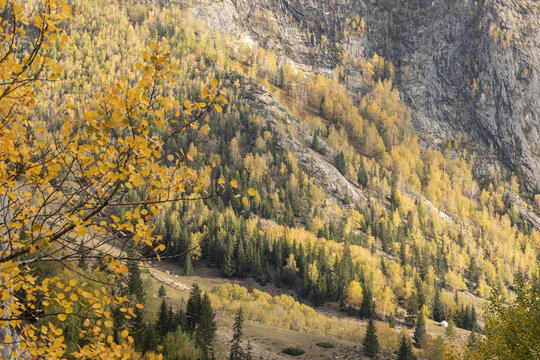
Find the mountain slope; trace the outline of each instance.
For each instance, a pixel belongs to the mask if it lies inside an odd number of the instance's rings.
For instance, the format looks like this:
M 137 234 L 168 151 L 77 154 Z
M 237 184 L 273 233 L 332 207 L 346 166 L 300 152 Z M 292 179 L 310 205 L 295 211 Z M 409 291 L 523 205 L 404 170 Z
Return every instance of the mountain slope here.
M 397 85 L 410 110 L 415 128 L 427 135 L 427 143 L 439 143 L 449 137 L 454 138 L 458 131 L 463 132 L 470 146 L 493 147 L 504 164 L 524 177 L 525 183 L 531 191 L 537 184 L 540 167 L 540 99 L 540 44 L 538 3 L 533 1 L 414 1 L 335 1 L 313 0 L 308 1 L 282 0 L 257 1 L 227 0 L 219 3 L 199 2 L 193 9 L 193 13 L 205 20 L 209 26 L 255 42 L 260 46 L 284 56 L 304 70 L 328 73 L 338 65 L 344 68 L 348 78 L 346 84 L 353 93 L 363 90 L 351 57 L 371 57 L 375 52 L 394 63 Z M 499 162 L 483 150 L 478 152 L 479 175 L 486 175 L 490 167 Z

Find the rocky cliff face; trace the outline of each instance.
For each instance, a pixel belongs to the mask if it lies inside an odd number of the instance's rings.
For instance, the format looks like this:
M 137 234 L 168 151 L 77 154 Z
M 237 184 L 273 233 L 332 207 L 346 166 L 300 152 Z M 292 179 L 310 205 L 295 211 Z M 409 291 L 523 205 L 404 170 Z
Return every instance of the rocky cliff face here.
M 209 25 L 274 50 L 304 70 L 327 73 L 338 64 L 347 68 L 349 89 L 354 93 L 361 92 L 361 85 L 355 78 L 354 68 L 347 65 L 344 59 L 356 56 L 371 57 L 375 52 L 394 63 L 396 74 L 395 82 L 410 109 L 414 125 L 425 137 L 428 144 L 436 143 L 459 132 L 465 133 L 468 144 L 478 149 L 481 164 L 492 164 L 492 157 L 486 150 L 492 145 L 498 158 L 512 170 L 522 172 L 529 189 L 540 183 L 540 4 L 533 0 L 415 0 L 225 0 L 221 2 L 198 2 L 192 11 L 206 20 Z M 363 19 L 363 30 L 351 29 L 347 19 Z M 477 167 L 480 172 L 487 167 Z

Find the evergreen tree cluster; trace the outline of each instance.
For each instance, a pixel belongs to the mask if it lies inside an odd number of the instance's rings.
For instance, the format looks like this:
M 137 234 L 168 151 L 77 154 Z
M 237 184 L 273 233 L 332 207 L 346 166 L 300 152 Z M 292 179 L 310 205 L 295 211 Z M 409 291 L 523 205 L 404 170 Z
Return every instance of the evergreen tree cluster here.
M 158 351 L 158 346 L 162 347 L 166 359 L 177 359 L 177 353 L 168 348 L 172 347 L 178 350 L 179 344 L 171 340 L 171 336 L 176 337 L 187 335 L 187 341 L 192 343 L 198 350 L 202 359 L 211 359 L 213 355 L 213 345 L 216 329 L 215 314 L 207 294 L 203 295 L 197 284 L 192 284 L 187 304 L 181 303 L 177 310 L 173 310 L 172 304 L 166 301 L 166 291 L 163 285 L 159 288 L 157 294 L 161 301 L 155 320 L 149 323 L 143 322 L 143 310 L 136 307 L 134 311 L 136 316 L 126 322 L 125 318 L 119 308 L 113 308 L 112 317 L 115 325 L 113 329 L 113 337 L 118 341 L 118 334 L 117 330 L 127 326 L 131 328 L 135 342 L 135 348 L 142 353 Z M 141 304 L 145 304 L 146 295 L 144 290 L 139 267 L 136 262 L 128 263 L 128 273 L 126 286 L 121 288 L 124 293 Z

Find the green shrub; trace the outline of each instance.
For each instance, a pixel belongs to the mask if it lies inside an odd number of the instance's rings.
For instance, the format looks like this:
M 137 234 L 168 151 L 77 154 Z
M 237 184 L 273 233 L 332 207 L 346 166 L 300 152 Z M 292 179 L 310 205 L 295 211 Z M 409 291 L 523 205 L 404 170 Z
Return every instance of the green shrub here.
M 299 348 L 295 347 L 289 347 L 287 348 L 282 350 L 283 353 L 294 356 L 299 356 L 305 353 L 305 351 Z
M 324 342 L 320 342 L 316 344 L 318 346 L 324 348 L 334 348 L 334 345 L 330 343 Z

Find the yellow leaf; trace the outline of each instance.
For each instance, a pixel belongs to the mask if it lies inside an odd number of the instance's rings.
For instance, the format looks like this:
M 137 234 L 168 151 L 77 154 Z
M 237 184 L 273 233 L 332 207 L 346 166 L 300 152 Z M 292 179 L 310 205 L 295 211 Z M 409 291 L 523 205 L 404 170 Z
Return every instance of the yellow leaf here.
M 113 322 L 109 320 L 108 320 L 104 322 L 105 326 L 109 328 L 111 328 L 113 326 Z
M 122 338 L 126 338 L 129 334 L 128 330 L 123 330 L 120 334 L 120 335 Z
M 90 323 L 89 319 L 86 319 L 83 324 L 86 328 L 87 327 L 91 324 Z
M 244 196 L 243 198 L 242 196 L 242 203 L 247 206 L 249 202 L 248 203 L 248 199 Z
M 237 180 L 234 179 L 230 181 L 230 183 L 231 187 L 236 188 L 238 187 L 238 183 Z
M 222 108 L 221 105 L 217 104 L 214 104 L 214 106 L 217 112 L 220 113 L 222 112 Z
M 136 304 L 136 307 L 140 309 L 143 309 L 144 307 L 144 305 L 140 304 Z
M 253 196 L 257 193 L 256 192 L 253 188 L 249 188 L 248 190 L 248 194 L 251 196 Z
M 174 156 L 170 154 L 168 156 L 167 154 L 167 158 L 169 161 L 173 161 L 174 160 Z
M 67 319 L 67 315 L 65 314 L 58 314 L 58 319 L 63 322 L 64 321 Z
M 218 84 L 218 80 L 214 78 L 213 80 L 212 78 L 211 84 L 213 88 L 217 88 Z

